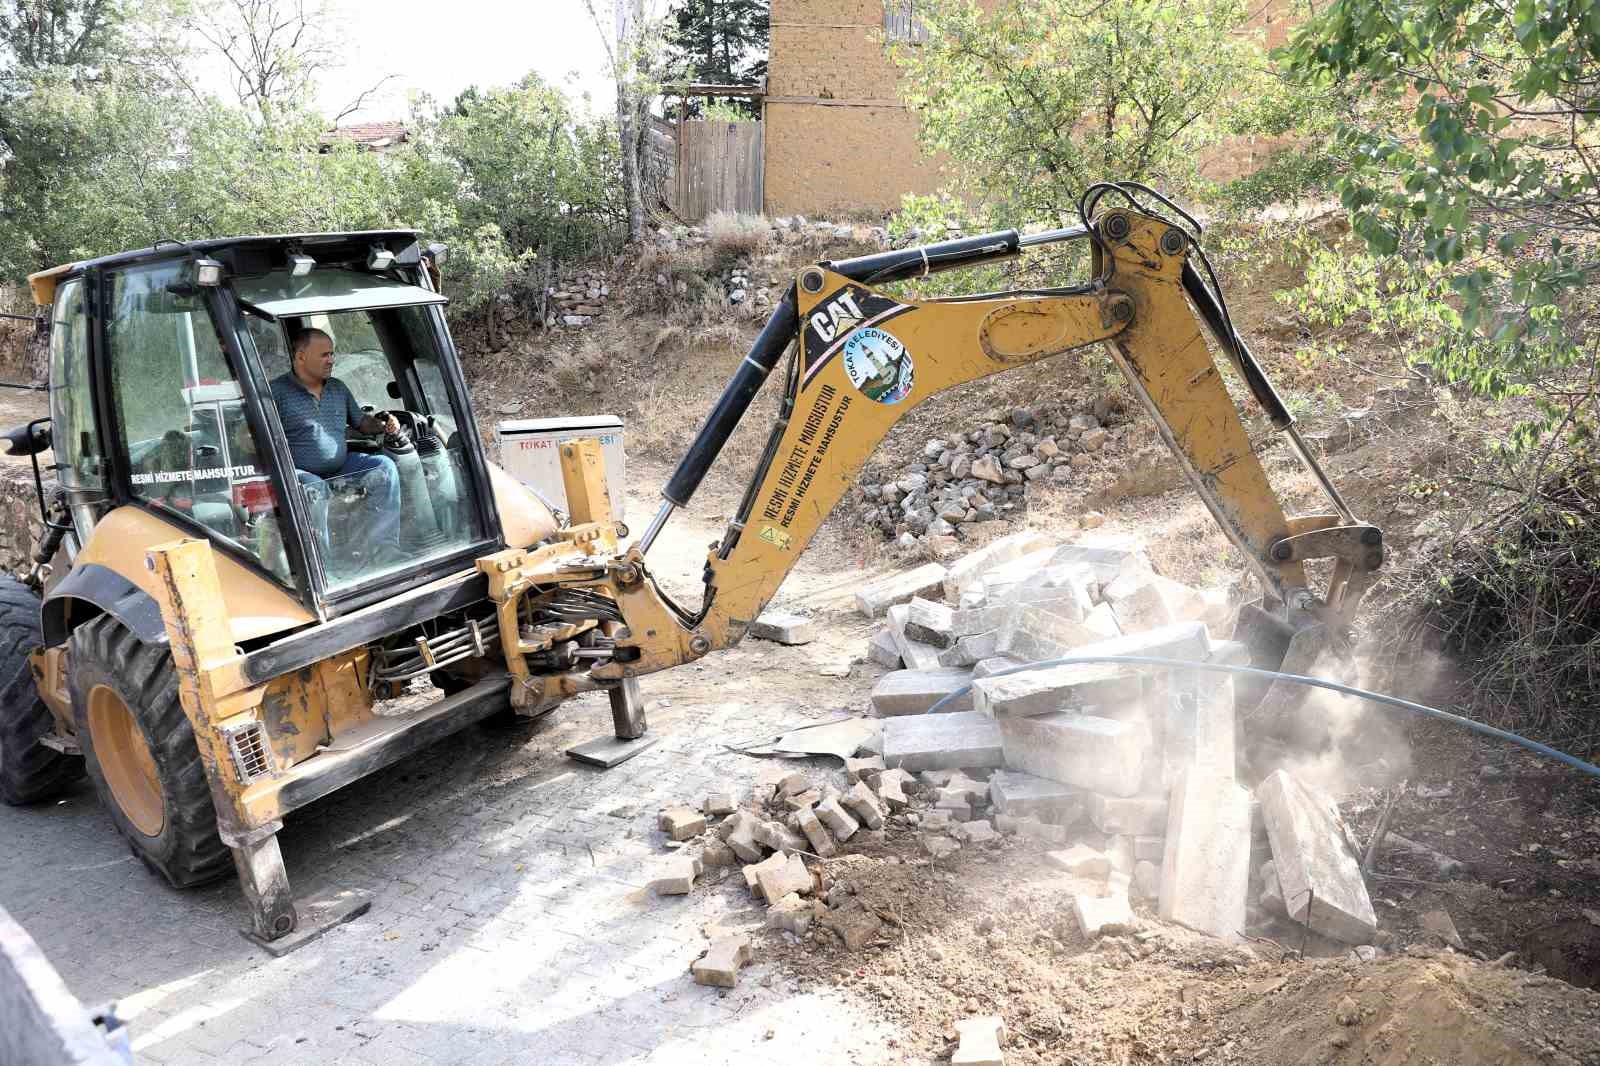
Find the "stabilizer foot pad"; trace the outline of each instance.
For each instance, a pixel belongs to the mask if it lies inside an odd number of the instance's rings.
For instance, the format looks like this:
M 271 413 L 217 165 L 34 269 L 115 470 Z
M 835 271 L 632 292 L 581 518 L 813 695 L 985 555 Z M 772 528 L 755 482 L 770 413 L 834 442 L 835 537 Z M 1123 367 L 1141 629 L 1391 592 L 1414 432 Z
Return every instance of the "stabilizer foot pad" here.
M 274 957 L 281 957 L 317 939 L 329 930 L 366 914 L 371 908 L 374 896 L 369 891 L 349 889 L 321 893 L 296 901 L 297 924 L 295 930 L 276 940 L 264 940 L 249 930 L 241 930 L 242 935 L 259 945 Z
M 577 761 L 604 769 L 608 769 L 628 760 L 656 744 L 659 738 L 653 737 L 643 737 L 635 739 L 621 739 L 608 734 L 586 741 L 568 749 L 566 754 Z

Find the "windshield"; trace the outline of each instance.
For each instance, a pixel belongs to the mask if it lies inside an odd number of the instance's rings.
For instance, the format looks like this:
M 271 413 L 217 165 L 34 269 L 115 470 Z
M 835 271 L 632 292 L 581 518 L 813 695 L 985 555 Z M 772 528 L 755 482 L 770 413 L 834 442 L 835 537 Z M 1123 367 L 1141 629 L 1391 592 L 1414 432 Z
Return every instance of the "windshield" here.
M 409 306 L 314 314 L 277 321 L 245 312 L 246 327 L 272 387 L 271 392 L 307 504 L 329 591 L 335 594 L 399 570 L 408 569 L 479 543 L 486 536 L 472 494 L 471 469 L 459 426 L 468 424 L 446 388 L 433 306 Z

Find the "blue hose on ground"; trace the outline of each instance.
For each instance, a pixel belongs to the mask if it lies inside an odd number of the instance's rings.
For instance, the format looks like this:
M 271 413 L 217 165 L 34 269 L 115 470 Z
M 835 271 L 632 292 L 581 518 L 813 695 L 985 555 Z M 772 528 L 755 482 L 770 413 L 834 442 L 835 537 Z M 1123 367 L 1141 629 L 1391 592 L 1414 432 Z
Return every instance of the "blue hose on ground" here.
M 1064 665 L 1105 663 L 1189 669 L 1257 677 L 1265 679 L 1281 679 L 1401 708 L 1415 713 L 1449 722 L 1484 735 L 1507 741 L 1563 763 L 1592 777 L 1600 778 L 1600 767 L 1525 737 L 1415 702 L 1319 678 L 1251 667 L 1149 656 L 1103 655 L 1078 655 L 1021 665 L 992 673 L 991 678 Z M 936 713 L 946 704 L 970 692 L 973 685 L 968 684 L 938 700 L 927 713 Z

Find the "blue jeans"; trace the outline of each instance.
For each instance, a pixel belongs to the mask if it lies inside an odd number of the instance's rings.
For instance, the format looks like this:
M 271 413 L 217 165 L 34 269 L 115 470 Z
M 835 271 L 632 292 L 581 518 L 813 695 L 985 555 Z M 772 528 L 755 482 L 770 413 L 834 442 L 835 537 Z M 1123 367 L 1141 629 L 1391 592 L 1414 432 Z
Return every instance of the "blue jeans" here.
M 335 478 L 357 474 L 367 493 L 366 512 L 372 517 L 371 542 L 399 552 L 398 533 L 400 514 L 399 476 L 395 462 L 390 457 L 350 451 Z M 325 554 L 329 548 L 328 516 L 330 491 L 326 486 L 327 479 L 303 470 L 296 471 L 311 506 L 315 525 Z

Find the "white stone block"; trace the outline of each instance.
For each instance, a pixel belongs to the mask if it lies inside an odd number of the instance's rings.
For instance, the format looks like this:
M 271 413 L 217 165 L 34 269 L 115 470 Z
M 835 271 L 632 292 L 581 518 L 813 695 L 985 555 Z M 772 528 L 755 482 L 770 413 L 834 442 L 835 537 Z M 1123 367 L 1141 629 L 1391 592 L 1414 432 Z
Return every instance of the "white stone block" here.
M 1228 777 L 1187 769 L 1172 786 L 1158 906 L 1159 916 L 1213 936 L 1233 940 L 1244 930 L 1250 867 L 1250 794 Z

